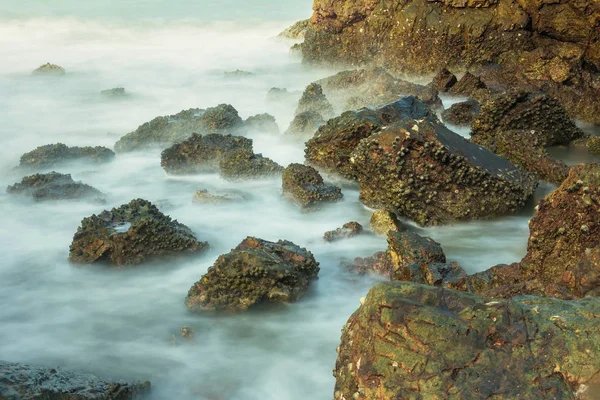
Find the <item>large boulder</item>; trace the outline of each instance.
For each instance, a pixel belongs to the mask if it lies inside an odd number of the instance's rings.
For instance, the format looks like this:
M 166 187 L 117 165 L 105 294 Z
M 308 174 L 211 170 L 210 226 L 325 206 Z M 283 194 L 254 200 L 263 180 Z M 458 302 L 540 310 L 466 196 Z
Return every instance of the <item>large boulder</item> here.
M 213 172 L 218 171 L 219 163 L 225 156 L 238 150 L 246 150 L 252 153 L 252 140 L 244 137 L 228 135 L 212 134 L 204 135 L 194 133 L 191 137 L 164 150 L 161 154 L 161 165 L 168 174 L 193 174 L 205 172 Z
M 31 73 L 34 75 L 64 75 L 65 73 L 65 69 L 58 65 L 49 63 L 44 64 L 37 68 Z
M 298 106 L 296 110 L 295 115 L 305 112 L 318 112 L 325 118 L 329 118 L 333 116 L 334 112 L 332 106 L 323 92 L 321 85 L 316 83 L 312 83 L 308 85 L 299 101 Z
M 111 150 L 105 147 L 100 146 L 92 147 L 91 146 L 81 147 L 76 146 L 70 147 L 62 143 L 57 143 L 40 146 L 33 150 L 21 155 L 19 167 L 27 169 L 45 169 L 55 167 L 69 162 L 82 161 L 97 163 L 102 163 L 112 161 L 116 154 Z
M 423 110 L 424 104 L 414 97 L 408 97 L 388 106 L 406 110 L 402 118 L 360 141 L 349 157 L 360 186 L 360 200 L 369 207 L 387 209 L 425 226 L 449 223 L 453 221 L 490 218 L 515 212 L 522 208 L 537 186 L 537 180 L 502 157 L 498 156 L 481 146 L 472 143 L 446 128 L 432 113 Z
M 296 301 L 305 294 L 311 282 L 316 279 L 320 269 L 311 252 L 283 239 L 275 243 L 260 239 L 248 237 L 229 253 L 221 255 L 202 278 L 191 287 L 185 301 L 188 308 L 192 311 L 214 311 L 218 310 L 235 311 L 244 311 L 253 306 L 262 302 L 279 302 L 290 303 Z
M 326 123 L 326 122 L 318 111 L 307 111 L 296 115 L 288 128 L 284 133 L 286 135 L 301 138 L 309 138 L 313 136 L 318 129 Z
M 259 154 L 254 154 L 252 150 L 244 149 L 240 149 L 226 154 L 219 162 L 220 176 L 227 180 L 244 180 L 269 178 L 275 176 L 280 176 L 283 172 L 284 168 L 272 160 Z
M 105 203 L 105 196 L 98 190 L 90 186 L 79 181 L 74 181 L 70 174 L 63 174 L 54 172 L 43 174 L 37 174 L 29 176 L 23 178 L 21 182 L 8 186 L 7 193 L 15 195 L 23 195 L 32 197 L 35 201 L 56 200 L 72 200 L 87 199 L 101 203 Z
M 600 298 L 590 298 L 571 302 L 548 298 L 528 297 L 491 301 L 473 294 L 448 289 L 403 282 L 380 283 L 371 289 L 364 302 L 344 326 L 335 369 L 335 399 L 379 400 L 436 398 L 443 399 L 466 399 L 494 398 L 513 399 L 594 399 L 600 390 L 600 324 L 596 321 L 600 311 Z
M 309 209 L 317 207 L 323 203 L 340 201 L 343 197 L 340 188 L 332 185 L 325 185 L 322 177 L 314 168 L 300 164 L 292 163 L 283 171 L 282 182 L 283 196 L 304 208 Z
M 546 90 L 559 98 L 568 111 L 591 122 L 600 122 L 600 104 L 596 100 L 600 92 L 600 34 L 600 4 L 594 0 L 573 2 L 509 0 L 463 1 L 396 0 L 389 2 L 362 0 L 349 2 L 341 0 L 315 0 L 313 7 L 314 12 L 301 47 L 305 62 L 327 64 L 361 66 L 382 66 L 394 71 L 415 75 L 434 73 L 441 65 L 453 70 L 476 69 L 487 66 L 501 84 L 512 87 L 532 87 Z
M 78 264 L 89 264 L 97 262 L 106 262 L 113 265 L 129 265 L 138 264 L 154 258 L 182 254 L 198 253 L 208 248 L 208 243 L 198 241 L 190 229 L 186 226 L 161 213 L 156 207 L 146 200 L 136 199 L 125 205 L 83 219 L 74 236 L 70 248 L 69 261 Z
M 104 380 L 93 375 L 68 371 L 61 368 L 51 368 L 0 361 L 0 399 L 12 400 L 29 399 L 60 400 L 128 400 L 143 397 L 150 389 L 150 382 L 129 383 L 124 381 Z
M 187 138 L 194 133 L 209 134 L 238 134 L 243 132 L 243 122 L 235 108 L 230 105 L 222 104 L 216 107 L 210 108 L 205 110 L 196 108 L 184 110 L 174 115 L 158 117 L 139 126 L 136 130 L 121 137 L 115 144 L 115 151 L 120 152 L 127 152 L 152 147 L 166 148 L 174 143 Z

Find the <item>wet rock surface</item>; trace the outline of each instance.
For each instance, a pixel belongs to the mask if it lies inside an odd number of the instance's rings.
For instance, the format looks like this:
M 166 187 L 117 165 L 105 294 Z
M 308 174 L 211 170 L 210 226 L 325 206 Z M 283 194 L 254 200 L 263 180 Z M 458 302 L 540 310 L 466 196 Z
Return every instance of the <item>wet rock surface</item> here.
M 153 258 L 185 254 L 198 253 L 208 248 L 208 243 L 198 241 L 190 229 L 186 226 L 161 213 L 158 209 L 148 201 L 140 199 L 136 199 L 125 205 L 83 219 L 74 236 L 70 248 L 69 261 L 76 264 L 89 264 L 97 262 L 103 262 L 114 265 L 130 265 L 139 264 Z
M 598 392 L 600 329 L 597 318 L 600 313 L 600 302 L 597 297 L 571 301 L 526 296 L 512 299 L 491 301 L 473 294 L 448 289 L 403 282 L 381 283 L 370 290 L 364 302 L 344 326 L 334 374 L 336 378 L 334 399 L 382 399 L 465 398 L 574 399 L 576 393 L 592 400 Z
M 214 134 L 202 135 L 194 133 L 191 137 L 164 150 L 161 155 L 161 165 L 166 172 L 170 174 L 192 174 L 218 171 L 219 167 L 219 162 L 227 155 L 239 150 L 246 150 L 252 153 L 252 140 L 238 136 Z
M 343 196 L 340 188 L 332 185 L 325 185 L 322 177 L 313 167 L 292 163 L 283 171 L 282 182 L 283 196 L 304 208 L 309 209 L 317 207 L 324 203 L 334 202 L 342 200 Z
M 321 114 L 315 111 L 306 111 L 295 116 L 287 130 L 283 134 L 300 138 L 306 137 L 309 138 L 313 136 L 318 129 L 326 123 Z
M 363 229 L 362 225 L 355 221 L 346 223 L 340 228 L 330 231 L 324 232 L 323 239 L 327 242 L 333 242 L 354 237 L 362 233 Z
M 84 147 L 80 147 L 76 146 L 70 147 L 62 143 L 57 143 L 40 146 L 33 150 L 21 156 L 19 167 L 27 169 L 42 169 L 54 167 L 70 162 L 79 161 L 84 161 L 96 163 L 102 163 L 112 161 L 116 154 L 111 150 L 105 147 L 100 146 L 92 147 L 88 146 Z
M 46 63 L 35 69 L 32 73 L 32 74 L 37 75 L 63 75 L 66 73 L 64 68 L 58 65 L 49 63 Z
M 143 398 L 150 390 L 150 382 L 138 383 L 129 383 L 122 381 L 112 381 L 101 379 L 93 375 L 73 372 L 58 368 L 51 368 L 0 361 L 0 398 L 8 400 L 36 399 L 53 400 L 125 400 Z
M 480 111 L 480 106 L 478 102 L 474 100 L 469 100 L 467 101 L 453 104 L 451 107 L 443 111 L 441 115 L 444 123 L 448 123 L 459 126 L 470 126 L 477 115 Z
M 311 282 L 318 277 L 319 267 L 311 252 L 288 241 L 282 240 L 275 243 L 252 237 L 248 237 L 229 253 L 220 256 L 215 263 L 202 278 L 191 287 L 186 298 L 186 305 L 192 311 L 243 311 L 262 302 L 279 302 L 288 303 L 295 302 L 305 294 Z
M 141 125 L 134 131 L 125 135 L 115 143 L 115 152 L 125 152 L 139 150 L 150 147 L 166 148 L 178 141 L 185 140 L 194 133 L 207 134 L 238 134 L 243 132 L 243 121 L 239 116 L 237 110 L 230 105 L 222 104 L 217 107 L 209 108 L 205 110 L 196 108 L 185 110 L 173 115 L 158 117 Z
M 219 161 L 220 176 L 227 180 L 239 180 L 262 179 L 280 175 L 284 172 L 284 168 L 272 160 L 259 154 L 254 154 L 251 150 L 245 149 L 240 149 L 228 153 Z
M 7 193 L 14 195 L 30 196 L 36 201 L 59 200 L 88 200 L 100 203 L 105 203 L 105 197 L 103 193 L 89 185 L 79 182 L 74 181 L 70 174 L 63 174 L 54 172 L 43 174 L 37 174 L 29 176 L 23 178 L 21 182 L 8 186 Z

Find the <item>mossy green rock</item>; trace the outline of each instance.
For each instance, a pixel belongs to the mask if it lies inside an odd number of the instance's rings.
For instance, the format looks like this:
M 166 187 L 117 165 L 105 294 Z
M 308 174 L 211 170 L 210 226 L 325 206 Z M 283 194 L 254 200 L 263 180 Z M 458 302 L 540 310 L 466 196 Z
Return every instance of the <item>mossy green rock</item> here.
M 79 200 L 86 199 L 101 203 L 105 203 L 105 196 L 98 190 L 84 183 L 74 181 L 70 174 L 63 174 L 54 172 L 43 174 L 37 174 L 29 176 L 23 178 L 21 182 L 13 184 L 7 188 L 7 193 L 15 195 L 20 195 L 31 196 L 35 201 L 58 200 Z
M 83 162 L 102 163 L 111 161 L 115 158 L 115 153 L 106 147 L 98 146 L 93 147 L 89 146 L 81 147 L 76 146 L 70 147 L 62 143 L 57 143 L 40 146 L 33 150 L 22 155 L 20 159 L 19 167 L 26 169 L 45 169 L 58 166 L 65 163 L 81 161 Z
M 507 300 L 491 301 L 470 293 L 404 282 L 381 283 L 371 289 L 364 302 L 344 326 L 334 373 L 336 380 L 334 398 L 363 400 L 422 399 L 480 399 L 485 398 L 510 399 L 574 399 L 577 392 L 581 399 L 594 399 L 598 392 L 600 365 L 600 297 L 573 301 L 525 296 Z
M 190 229 L 186 226 L 161 213 L 158 209 L 148 201 L 141 199 L 137 199 L 119 207 L 83 219 L 74 236 L 70 248 L 69 261 L 78 264 L 89 264 L 97 262 L 106 262 L 113 265 L 130 265 L 139 264 L 153 258 L 183 254 L 198 253 L 208 248 L 208 243 L 198 241 Z
M 188 308 L 192 311 L 244 311 L 253 306 L 262 302 L 281 302 L 288 303 L 295 302 L 305 294 L 311 282 L 318 277 L 319 267 L 311 252 L 283 239 L 275 243 L 252 237 L 248 237 L 229 253 L 220 256 L 215 263 L 202 278 L 191 287 L 185 301 Z

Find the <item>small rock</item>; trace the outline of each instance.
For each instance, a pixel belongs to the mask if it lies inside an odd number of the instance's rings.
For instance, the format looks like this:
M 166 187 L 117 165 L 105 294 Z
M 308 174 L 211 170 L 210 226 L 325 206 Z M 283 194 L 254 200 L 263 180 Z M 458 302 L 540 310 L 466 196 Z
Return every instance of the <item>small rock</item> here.
M 227 78 L 241 78 L 254 76 L 255 74 L 251 72 L 238 69 L 237 70 L 224 72 L 224 76 Z
M 325 202 L 334 202 L 342 200 L 343 196 L 340 188 L 330 185 L 325 185 L 321 175 L 312 167 L 294 163 L 289 165 L 283 172 L 282 180 L 283 196 L 299 204 L 302 208 L 310 209 Z
M 47 64 L 42 65 L 33 71 L 32 73 L 36 75 L 64 75 L 65 73 L 65 69 L 61 66 L 49 63 L 45 63 Z
M 338 228 L 334 230 L 326 232 L 322 238 L 327 242 L 332 242 L 344 239 L 355 237 L 363 232 L 363 227 L 357 222 L 348 222 L 343 225 L 342 228 Z
M 295 116 L 287 130 L 283 133 L 286 135 L 300 137 L 312 137 L 318 129 L 326 123 L 326 122 L 318 111 L 306 111 Z
M 251 150 L 245 149 L 241 149 L 229 153 L 225 155 L 219 164 L 220 173 L 221 177 L 227 180 L 239 180 L 262 179 L 268 178 L 282 174 L 284 168 L 272 160 L 259 154 L 254 154 Z
M 63 174 L 55 172 L 44 174 L 37 174 L 23 178 L 21 182 L 8 187 L 6 193 L 31 196 L 35 201 L 56 200 L 75 200 L 88 199 L 100 203 L 105 203 L 105 196 L 98 190 L 84 183 L 74 181 L 70 174 Z
M 108 97 L 124 97 L 128 96 L 128 94 L 123 87 L 116 87 L 118 88 L 114 88 L 100 91 L 101 95 Z
M 37 147 L 36 149 L 22 155 L 20 159 L 20 163 L 19 167 L 27 169 L 44 169 L 58 166 L 69 162 L 78 161 L 86 161 L 96 163 L 102 163 L 112 161 L 116 154 L 111 150 L 105 147 L 100 146 L 92 147 L 88 146 L 84 147 L 78 147 L 76 146 L 70 147 L 62 143 L 57 143 Z
M 193 197 L 192 202 L 195 204 L 226 204 L 243 199 L 241 196 L 236 196 L 232 194 L 217 194 L 209 193 L 206 189 L 202 189 L 196 191 Z
M 275 134 L 279 134 L 280 131 L 275 119 L 272 115 L 264 113 L 251 116 L 244 121 L 245 129 L 249 132 L 264 133 Z
M 182 327 L 181 328 L 181 335 L 184 339 L 189 340 L 191 340 L 192 339 L 194 335 L 194 331 L 189 327 L 184 327 L 186 326 Z

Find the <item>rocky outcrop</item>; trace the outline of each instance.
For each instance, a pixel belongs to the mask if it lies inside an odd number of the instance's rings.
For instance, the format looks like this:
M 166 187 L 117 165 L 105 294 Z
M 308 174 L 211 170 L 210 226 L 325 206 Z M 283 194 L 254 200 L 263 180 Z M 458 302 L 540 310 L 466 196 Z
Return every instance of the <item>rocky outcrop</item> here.
M 272 160 L 259 154 L 254 154 L 251 150 L 245 149 L 241 149 L 226 153 L 219 163 L 220 175 L 227 180 L 239 180 L 262 179 L 282 175 L 284 168 Z
M 112 381 L 101 379 L 93 375 L 73 372 L 58 368 L 50 368 L 0 361 L 0 398 L 8 400 L 31 399 L 58 400 L 127 400 L 141 398 L 149 392 L 151 384 L 147 381 L 142 383 L 129 383 L 122 381 Z
M 380 235 L 387 236 L 390 231 L 395 232 L 401 231 L 402 227 L 396 215 L 390 211 L 384 210 L 378 210 L 373 213 L 370 220 L 370 226 L 372 231 Z
M 146 200 L 136 199 L 125 205 L 83 219 L 74 236 L 70 248 L 69 261 L 78 264 L 89 264 L 97 262 L 106 262 L 113 265 L 129 265 L 138 264 L 154 258 L 182 254 L 198 253 L 208 248 L 208 244 L 197 240 L 190 229 L 186 226 L 161 213 L 156 207 Z
M 166 148 L 176 142 L 187 138 L 194 133 L 207 134 L 238 134 L 243 132 L 243 121 L 239 116 L 237 110 L 230 105 L 222 104 L 216 107 L 204 110 L 196 108 L 182 111 L 174 115 L 158 117 L 141 125 L 134 131 L 125 135 L 115 143 L 115 151 L 120 152 L 127 152 L 152 147 Z
M 193 174 L 207 172 L 216 172 L 219 168 L 219 162 L 227 155 L 239 150 L 246 150 L 252 153 L 252 140 L 243 137 L 237 136 L 214 134 L 202 135 L 194 133 L 191 137 L 168 148 L 161 153 L 161 165 L 166 172 L 170 174 Z
M 355 221 L 346 223 L 340 228 L 330 231 L 324 232 L 323 239 L 327 242 L 333 242 L 354 237 L 362 233 L 363 229 L 362 225 Z
M 330 185 L 325 185 L 322 177 L 313 167 L 292 163 L 283 171 L 282 182 L 283 196 L 304 208 L 309 209 L 317 207 L 323 203 L 334 202 L 342 200 L 343 196 L 340 188 Z
M 477 115 L 480 111 L 480 106 L 478 102 L 474 100 L 469 100 L 467 101 L 453 104 L 450 108 L 443 111 L 441 115 L 442 119 L 444 123 L 449 123 L 458 126 L 470 126 Z
M 287 130 L 283 134 L 299 138 L 311 138 L 321 126 L 325 125 L 326 121 L 322 118 L 321 114 L 315 111 L 306 111 L 308 112 L 303 112 L 295 116 Z
M 466 398 L 572 399 L 576 398 L 592 400 L 599 390 L 600 362 L 600 325 L 596 322 L 600 311 L 600 299 L 592 298 L 571 302 L 549 298 L 527 297 L 493 301 L 471 294 L 449 289 L 402 282 L 380 283 L 371 289 L 364 302 L 344 326 L 334 373 L 336 380 L 334 399 L 382 400 L 438 398 L 443 399 Z
M 7 193 L 14 195 L 22 195 L 32 197 L 35 201 L 58 200 L 82 200 L 86 199 L 101 203 L 105 203 L 105 196 L 98 190 L 90 186 L 79 181 L 77 182 L 73 180 L 70 174 L 63 174 L 55 172 L 51 172 L 46 174 L 37 174 L 29 176 L 23 178 L 21 182 L 8 186 Z
M 383 2 L 360 0 L 350 2 L 338 0 L 315 0 L 313 7 L 314 13 L 301 48 L 305 62 L 316 63 L 380 66 L 414 75 L 433 73 L 441 66 L 456 70 L 487 68 L 489 77 L 505 87 L 530 87 L 547 91 L 558 98 L 569 112 L 591 122 L 600 122 L 600 105 L 596 100 L 600 91 L 600 33 L 600 5 L 592 0 L 573 2 L 506 0 L 459 2 L 416 0 Z
M 360 141 L 349 157 L 360 187 L 360 200 L 369 207 L 387 209 L 425 226 L 442 224 L 454 221 L 488 218 L 512 213 L 522 208 L 538 184 L 531 176 L 501 157 L 480 146 L 473 144 L 445 127 L 418 99 L 408 97 L 386 107 L 402 110 L 402 118 Z
M 279 302 L 288 303 L 295 302 L 305 294 L 311 282 L 318 277 L 319 267 L 311 252 L 283 239 L 275 243 L 260 239 L 248 237 L 229 253 L 221 255 L 202 278 L 191 287 L 185 301 L 188 308 L 192 311 L 244 311 L 253 306 L 263 302 Z
M 333 116 L 334 112 L 332 106 L 323 92 L 321 85 L 314 83 L 308 85 L 299 101 L 298 106 L 296 110 L 295 115 L 306 112 L 317 112 L 324 118 L 329 118 Z
M 20 159 L 19 167 L 27 169 L 45 169 L 55 167 L 69 162 L 78 161 L 83 161 L 97 163 L 102 163 L 112 161 L 116 154 L 111 150 L 105 147 L 100 146 L 92 147 L 88 146 L 84 147 L 80 147 L 76 146 L 70 147 L 62 143 L 57 143 L 37 147 L 36 149 L 22 155 Z
M 263 113 L 248 117 L 244 122 L 245 129 L 249 132 L 262 133 L 275 134 L 279 134 L 280 132 L 278 125 L 277 125 L 275 117 L 267 113 Z
M 64 75 L 65 73 L 65 69 L 61 66 L 49 63 L 45 63 L 47 64 L 42 65 L 34 70 L 32 73 L 34 75 Z
M 103 96 L 111 98 L 127 97 L 129 95 L 125 90 L 125 88 L 121 87 L 117 87 L 111 89 L 103 90 L 99 93 Z
M 478 77 L 467 71 L 456 83 L 449 88 L 448 93 L 459 96 L 464 96 L 474 98 L 480 97 L 478 95 L 479 91 L 487 89 L 486 84 Z

